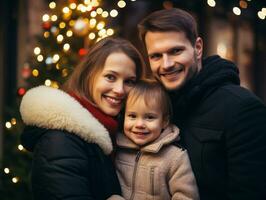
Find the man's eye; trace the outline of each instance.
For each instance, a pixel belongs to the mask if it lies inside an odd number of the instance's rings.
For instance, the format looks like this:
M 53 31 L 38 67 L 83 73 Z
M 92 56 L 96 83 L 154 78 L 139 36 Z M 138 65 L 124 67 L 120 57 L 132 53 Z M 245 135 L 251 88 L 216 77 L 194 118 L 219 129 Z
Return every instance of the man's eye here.
M 153 54 L 149 56 L 150 60 L 156 60 L 160 58 L 162 56 L 159 54 Z
M 107 74 L 106 76 L 105 74 L 105 78 L 110 81 L 113 81 L 117 78 L 115 76 L 111 74 Z
M 173 48 L 175 49 L 172 49 L 169 53 L 173 55 L 175 55 L 181 53 L 182 49 L 178 48 Z

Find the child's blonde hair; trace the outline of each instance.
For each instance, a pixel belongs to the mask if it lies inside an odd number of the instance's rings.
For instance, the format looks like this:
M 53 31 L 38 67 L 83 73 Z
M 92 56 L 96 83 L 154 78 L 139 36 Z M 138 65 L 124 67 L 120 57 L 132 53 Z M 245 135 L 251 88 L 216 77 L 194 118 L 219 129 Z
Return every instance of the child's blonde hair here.
M 156 80 L 150 79 L 143 79 L 145 80 L 140 80 L 130 91 L 127 98 L 126 106 L 129 104 L 134 104 L 134 102 L 139 101 L 137 100 L 143 99 L 146 105 L 149 106 L 159 105 L 162 111 L 163 116 L 163 120 L 166 122 L 170 122 L 170 121 L 172 114 L 172 105 L 169 97 L 166 91 L 162 85 L 158 82 Z

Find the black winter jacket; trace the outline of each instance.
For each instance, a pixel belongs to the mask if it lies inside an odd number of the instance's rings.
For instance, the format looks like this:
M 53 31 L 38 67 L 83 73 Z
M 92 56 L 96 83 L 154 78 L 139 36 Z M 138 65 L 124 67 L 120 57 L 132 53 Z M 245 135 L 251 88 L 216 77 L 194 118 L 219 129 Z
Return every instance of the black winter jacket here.
M 20 109 L 23 121 L 27 126 L 21 137 L 22 143 L 25 148 L 34 152 L 33 156 L 32 177 L 32 186 L 34 199 L 41 200 L 55 200 L 59 199 L 70 200 L 104 200 L 115 194 L 121 194 L 120 187 L 116 173 L 109 155 L 112 150 L 112 145 L 111 140 L 107 131 L 94 117 L 73 98 L 62 91 L 43 86 L 39 86 L 28 91 L 23 98 Z
M 195 77 L 180 91 L 170 93 L 174 109 L 174 122 L 178 125 L 181 130 L 181 140 L 183 144 L 187 149 L 190 157 L 192 167 L 198 184 L 201 200 L 266 200 L 266 110 L 265 106 L 257 97 L 247 90 L 239 86 L 238 70 L 234 64 L 217 56 L 213 56 L 203 60 L 203 68 L 199 74 Z

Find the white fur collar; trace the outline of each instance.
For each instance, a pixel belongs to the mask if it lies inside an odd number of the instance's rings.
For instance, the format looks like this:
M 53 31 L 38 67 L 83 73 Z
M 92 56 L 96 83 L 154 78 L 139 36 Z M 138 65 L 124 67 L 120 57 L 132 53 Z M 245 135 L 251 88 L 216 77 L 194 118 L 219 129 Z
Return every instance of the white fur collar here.
M 108 132 L 104 126 L 86 109 L 79 104 L 79 102 L 69 95 L 61 90 L 49 87 L 43 86 L 39 86 L 29 90 L 24 96 L 21 103 L 20 107 L 20 111 L 23 121 L 27 125 L 35 126 L 48 129 L 54 129 L 65 130 L 69 132 L 77 135 L 81 138 L 89 143 L 95 143 L 99 145 L 106 154 L 110 154 L 112 150 L 112 143 Z

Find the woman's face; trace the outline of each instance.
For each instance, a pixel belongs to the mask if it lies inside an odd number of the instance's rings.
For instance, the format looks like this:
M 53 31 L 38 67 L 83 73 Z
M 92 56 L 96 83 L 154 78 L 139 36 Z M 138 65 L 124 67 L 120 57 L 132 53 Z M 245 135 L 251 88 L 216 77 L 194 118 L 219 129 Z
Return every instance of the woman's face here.
M 92 93 L 91 95 L 94 102 L 105 114 L 112 116 L 116 116 L 120 111 L 124 102 L 125 98 L 129 91 L 134 85 L 136 81 L 136 68 L 135 64 L 132 59 L 128 57 L 125 53 L 121 52 L 114 52 L 109 55 L 106 60 L 102 71 L 96 74 L 93 82 L 92 89 Z

